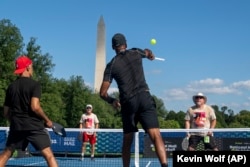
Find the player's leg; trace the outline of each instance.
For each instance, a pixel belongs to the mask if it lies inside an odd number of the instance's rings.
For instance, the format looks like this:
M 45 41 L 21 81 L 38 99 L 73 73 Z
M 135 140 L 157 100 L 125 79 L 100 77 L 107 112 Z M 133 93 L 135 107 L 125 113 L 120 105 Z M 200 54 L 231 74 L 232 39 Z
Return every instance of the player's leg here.
M 35 149 L 41 151 L 41 153 L 45 159 L 49 167 L 57 167 L 58 165 L 50 146 L 51 146 L 51 144 L 50 137 L 46 129 L 41 130 L 31 131 L 30 130 L 28 137 L 27 135 L 27 140 L 33 145 Z
M 42 148 L 41 153 L 47 162 L 48 166 L 51 167 L 58 167 L 58 165 L 53 153 L 50 147 L 47 147 L 43 149 Z
M 124 167 L 129 167 L 130 165 L 130 151 L 134 135 L 134 132 L 129 132 L 131 133 L 124 133 L 123 138 L 122 152 L 123 166 Z
M 121 109 L 123 128 L 123 136 L 122 153 L 123 167 L 129 167 L 130 165 L 130 153 L 131 147 L 133 140 L 134 136 L 134 132 L 137 132 L 138 130 L 136 126 L 135 115 L 136 112 L 138 108 L 138 104 L 136 100 L 136 96 L 134 96 L 134 97 L 124 103 L 121 103 Z
M 165 146 L 161 135 L 160 132 L 161 131 L 157 128 L 151 128 L 147 130 L 147 131 L 149 135 L 151 140 L 155 147 L 157 156 L 158 156 L 160 163 L 161 161 L 162 167 L 168 166 L 167 165 L 167 158 Z
M 160 132 L 158 119 L 157 117 L 156 106 L 155 102 L 153 98 L 150 94 L 149 92 L 142 92 L 139 97 L 140 101 L 138 102 L 140 103 L 139 120 L 140 121 L 143 128 L 148 133 L 153 144 L 155 145 L 156 153 L 160 162 L 162 166 L 162 167 L 166 167 L 167 165 L 167 155 L 164 143 Z
M 89 140 L 91 147 L 91 160 L 94 160 L 95 149 L 96 139 L 96 135 L 91 135 Z
M 14 150 L 9 147 L 6 147 L 2 153 L 0 155 L 0 167 L 4 167 L 8 160 L 12 155 L 14 151 L 12 151 Z
M 140 92 L 124 102 L 121 101 L 121 109 L 123 128 L 123 140 L 122 151 L 123 167 L 129 167 L 130 165 L 130 153 L 131 147 L 134 137 L 134 133 L 137 132 L 138 132 L 137 124 L 140 120 L 141 119 L 140 117 L 139 110 L 141 106 L 141 103 L 145 103 L 140 100 Z M 151 119 L 150 116 L 149 119 Z
M 20 131 L 16 131 L 10 130 L 8 136 L 6 144 L 6 148 L 4 150 L 0 155 L 0 167 L 4 167 L 8 160 L 12 155 L 16 148 L 17 149 L 21 149 L 23 145 L 24 141 L 26 137 L 26 134 L 21 131 L 20 133 Z
M 81 153 L 81 159 L 83 160 L 85 152 L 86 152 L 86 147 L 88 140 L 89 142 L 89 137 L 86 132 L 83 132 L 82 144 Z

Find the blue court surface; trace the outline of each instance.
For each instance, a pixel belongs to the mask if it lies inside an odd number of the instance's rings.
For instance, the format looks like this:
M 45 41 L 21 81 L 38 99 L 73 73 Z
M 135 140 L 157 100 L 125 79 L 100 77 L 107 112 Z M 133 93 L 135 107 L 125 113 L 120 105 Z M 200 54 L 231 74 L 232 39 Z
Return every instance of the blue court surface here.
M 122 165 L 122 159 L 120 158 L 96 158 L 93 162 L 90 158 L 86 157 L 82 162 L 80 158 L 59 157 L 58 157 L 56 157 L 59 167 L 121 167 Z M 24 158 L 10 158 L 6 166 L 9 167 L 26 166 L 47 167 L 46 160 L 42 157 L 28 157 Z M 154 158 L 140 158 L 139 162 L 139 166 L 142 167 L 159 167 L 160 165 L 158 159 Z M 135 163 L 133 157 L 131 160 L 131 167 L 135 167 Z M 169 166 L 171 167 L 172 165 L 172 159 L 168 159 Z

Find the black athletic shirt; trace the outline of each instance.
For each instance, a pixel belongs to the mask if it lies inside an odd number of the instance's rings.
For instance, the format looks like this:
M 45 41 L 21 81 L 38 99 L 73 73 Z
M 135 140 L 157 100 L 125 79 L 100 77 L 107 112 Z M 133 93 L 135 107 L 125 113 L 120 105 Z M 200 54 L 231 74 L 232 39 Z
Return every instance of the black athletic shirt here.
M 142 62 L 142 58 L 145 58 L 145 53 L 143 50 L 139 49 L 132 49 L 124 51 L 118 54 L 108 63 L 104 72 L 104 76 L 103 81 L 107 81 L 111 83 L 114 78 L 117 83 L 120 95 L 120 99 L 121 101 L 125 101 L 137 94 L 137 93 L 142 91 L 149 90 L 148 86 L 145 79 Z
M 44 124 L 43 120 L 34 113 L 31 109 L 31 99 L 32 97 L 36 97 L 40 99 L 41 95 L 41 89 L 40 84 L 36 81 L 30 78 L 24 77 L 20 77 L 12 83 L 9 86 L 6 93 L 5 101 L 4 105 L 9 107 L 9 111 L 11 116 L 10 119 L 11 123 L 10 124 L 10 130 L 37 130 L 42 129 L 44 128 Z

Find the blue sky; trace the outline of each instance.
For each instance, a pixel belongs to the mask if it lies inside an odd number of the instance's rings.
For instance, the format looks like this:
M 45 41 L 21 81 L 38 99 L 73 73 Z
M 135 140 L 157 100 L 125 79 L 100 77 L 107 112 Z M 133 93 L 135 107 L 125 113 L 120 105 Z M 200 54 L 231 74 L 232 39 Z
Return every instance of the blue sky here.
M 54 77 L 67 79 L 71 76 L 82 76 L 86 84 L 93 86 L 96 49 L 97 24 L 102 14 L 106 27 L 106 54 L 108 62 L 114 56 L 114 52 L 111 48 L 111 37 L 118 32 L 123 33 L 127 37 L 128 47 L 151 48 L 157 57 L 165 58 L 166 62 L 144 60 L 144 69 L 147 81 L 152 93 L 163 100 L 167 110 L 184 111 L 193 104 L 192 96 L 198 92 L 202 92 L 208 97 L 208 104 L 221 106 L 225 105 L 237 112 L 244 109 L 250 110 L 250 80 L 249 76 L 250 54 L 250 1 L 246 0 L 147 0 L 130 0 L 124 1 L 106 0 L 44 0 L 40 1 L 26 0 L 0 0 L 0 19 L 8 19 L 19 28 L 26 44 L 32 37 L 36 37 L 43 53 L 48 53 L 53 57 L 52 61 L 56 64 L 53 73 Z M 154 38 L 158 41 L 156 45 L 150 45 L 150 38 Z M 112 90 L 116 90 L 116 84 L 112 84 Z

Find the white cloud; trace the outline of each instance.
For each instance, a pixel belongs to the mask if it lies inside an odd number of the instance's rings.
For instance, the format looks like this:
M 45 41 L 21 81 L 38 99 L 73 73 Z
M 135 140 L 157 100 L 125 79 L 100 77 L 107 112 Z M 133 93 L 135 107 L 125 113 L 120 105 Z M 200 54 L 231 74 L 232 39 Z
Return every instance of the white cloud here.
M 239 88 L 246 89 L 250 90 L 250 80 L 245 80 L 247 81 L 242 81 L 236 82 L 232 84 L 232 87 L 238 88 L 241 89 Z
M 190 86 L 218 86 L 223 85 L 224 82 L 222 82 L 224 81 L 218 78 L 212 79 L 214 78 L 207 78 L 203 80 L 195 81 L 191 82 Z
M 233 93 L 237 94 L 241 93 L 237 90 L 229 87 L 209 87 L 211 88 L 204 89 L 204 92 L 216 94 L 231 94 Z
M 167 90 L 164 91 L 164 98 L 163 98 L 166 104 L 170 104 L 166 106 L 170 106 L 176 111 L 185 109 L 184 105 L 185 106 L 191 105 L 190 104 L 190 100 L 195 93 L 201 92 L 208 96 L 216 95 L 215 96 L 213 102 L 220 107 L 222 106 L 226 106 L 231 109 L 232 109 L 236 112 L 240 111 L 244 109 L 249 110 L 250 106 L 250 97 L 248 91 L 249 89 L 250 91 L 250 80 L 234 82 L 235 83 L 230 83 L 226 85 L 222 79 L 216 78 L 208 78 L 200 80 L 194 81 L 193 81 L 188 84 L 187 85 L 180 88 L 175 88 Z M 235 101 L 233 97 L 237 97 L 237 102 Z M 243 100 L 239 100 L 238 98 L 240 98 Z M 238 96 L 233 96 L 236 95 Z
M 248 82 L 240 81 L 241 82 L 236 82 L 230 85 L 224 85 L 224 81 L 222 79 L 216 78 L 207 78 L 202 80 L 194 81 L 190 82 L 187 86 L 185 86 L 182 88 L 175 88 L 168 90 L 164 90 L 164 96 L 165 94 L 164 100 L 168 101 L 172 101 L 172 102 L 180 100 L 183 102 L 188 99 L 189 99 L 195 94 L 199 92 L 201 92 L 205 94 L 206 95 L 231 95 L 229 96 L 236 95 L 242 95 L 241 89 L 238 88 L 242 88 L 242 84 L 246 87 L 247 84 L 248 86 Z M 236 108 L 243 106 L 243 102 L 240 104 L 234 102 L 230 104 L 221 104 L 223 105 L 231 107 L 238 107 Z M 246 102 L 245 106 L 249 105 Z M 247 99 L 250 100 L 250 97 Z
M 222 79 L 216 78 L 215 79 L 211 78 L 207 78 L 202 80 L 196 81 L 191 82 L 186 88 L 187 91 L 195 93 L 198 92 L 208 93 L 213 94 L 230 94 L 234 93 L 236 94 L 240 94 L 240 91 L 233 87 L 229 86 L 224 86 L 224 81 Z
M 169 100 L 179 100 L 188 99 L 189 97 L 187 93 L 188 92 L 183 91 L 185 90 L 179 89 L 172 89 L 170 90 L 165 92 L 166 96 L 166 98 L 164 99 Z

